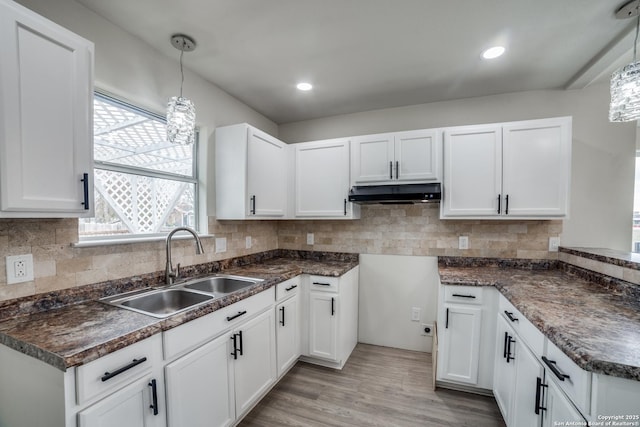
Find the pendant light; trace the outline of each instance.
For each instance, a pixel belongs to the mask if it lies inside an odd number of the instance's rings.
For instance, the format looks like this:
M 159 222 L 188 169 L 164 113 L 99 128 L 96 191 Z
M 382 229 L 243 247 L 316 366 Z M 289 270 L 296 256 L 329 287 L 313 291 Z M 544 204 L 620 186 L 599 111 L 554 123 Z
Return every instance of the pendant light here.
M 177 49 L 181 51 L 180 56 L 180 70 L 181 74 L 180 95 L 172 97 L 168 100 L 167 115 L 167 140 L 172 143 L 184 145 L 193 144 L 195 137 L 195 107 L 192 101 L 182 96 L 182 92 L 184 80 L 184 74 L 182 61 L 184 52 L 190 52 L 195 50 L 196 44 L 194 40 L 190 37 L 182 34 L 176 34 L 171 37 L 171 44 Z
M 615 71 L 612 76 L 610 86 L 611 100 L 609 114 L 609 120 L 612 122 L 626 122 L 640 119 L 640 62 L 636 57 L 636 50 L 640 25 L 640 0 L 632 0 L 621 7 L 615 14 L 616 18 L 621 19 L 636 17 L 636 25 L 633 49 L 633 62 Z

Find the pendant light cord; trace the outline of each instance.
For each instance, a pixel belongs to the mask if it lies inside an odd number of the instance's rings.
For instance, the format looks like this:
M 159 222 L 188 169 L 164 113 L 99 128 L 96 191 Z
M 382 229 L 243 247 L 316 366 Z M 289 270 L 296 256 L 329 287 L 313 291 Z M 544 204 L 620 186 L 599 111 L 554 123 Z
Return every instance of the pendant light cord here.
M 186 43 L 186 42 L 183 41 L 183 45 L 181 50 L 180 59 L 180 67 L 181 77 L 180 94 L 180 98 L 182 98 L 183 88 L 184 79 L 183 64 L 183 56 Z M 635 44 L 634 46 L 634 61 L 635 59 Z M 637 29 L 636 31 L 636 41 L 637 39 Z

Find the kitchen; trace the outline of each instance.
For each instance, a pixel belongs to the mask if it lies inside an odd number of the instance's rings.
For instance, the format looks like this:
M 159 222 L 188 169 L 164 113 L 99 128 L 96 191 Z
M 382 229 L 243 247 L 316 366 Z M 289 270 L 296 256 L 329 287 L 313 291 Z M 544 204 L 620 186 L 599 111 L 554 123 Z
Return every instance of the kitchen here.
M 287 142 L 310 141 L 344 136 L 483 123 L 495 123 L 572 115 L 571 213 L 569 219 L 548 221 L 534 220 L 504 221 L 440 220 L 438 205 L 363 206 L 360 221 L 217 221 L 212 215 L 208 219 L 209 234 L 227 238 L 227 253 L 215 253 L 214 239 L 204 237 L 205 255 L 192 255 L 190 242 L 180 242 L 184 265 L 215 261 L 275 249 L 308 250 L 384 255 L 441 256 L 475 256 L 509 258 L 539 258 L 554 257 L 547 250 L 549 237 L 561 236 L 563 246 L 604 247 L 626 251 L 630 246 L 630 224 L 633 187 L 633 164 L 635 157 L 635 125 L 607 122 L 609 88 L 606 82 L 574 90 L 532 90 L 376 110 L 278 125 L 186 69 L 185 92 L 197 104 L 200 130 L 213 144 L 215 127 L 246 122 Z M 164 246 L 163 242 L 86 248 L 70 246 L 77 241 L 77 220 L 3 219 L 0 223 L 0 240 L 4 255 L 16 255 L 32 251 L 34 256 L 36 280 L 19 285 L 0 285 L 0 298 L 4 300 L 159 271 L 164 268 Z M 173 95 L 179 81 L 175 56 L 162 55 L 144 42 L 74 1 L 23 1 L 24 5 L 96 43 L 96 87 L 161 112 L 168 97 Z M 432 228 L 417 232 L 412 227 L 411 218 L 425 218 Z M 458 236 L 469 236 L 470 250 L 458 250 Z M 435 320 L 436 306 L 422 308 L 426 320 Z M 307 245 L 307 233 L 315 233 L 315 245 Z M 209 197 L 207 211 L 215 212 L 214 199 Z M 252 235 L 253 246 L 246 250 L 244 239 Z M 605 8 L 610 14 L 619 4 L 611 4 Z M 407 321 L 404 327 L 414 327 Z

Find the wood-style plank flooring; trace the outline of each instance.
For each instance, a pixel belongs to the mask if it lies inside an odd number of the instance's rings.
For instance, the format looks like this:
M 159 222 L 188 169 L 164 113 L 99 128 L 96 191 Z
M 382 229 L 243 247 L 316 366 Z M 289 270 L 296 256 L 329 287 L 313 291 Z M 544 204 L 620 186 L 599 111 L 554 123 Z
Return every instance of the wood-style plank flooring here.
M 472 426 L 476 427 L 505 426 L 494 398 L 443 389 L 432 390 L 432 367 L 430 354 L 362 344 L 358 344 L 344 368 L 340 371 L 299 362 L 241 422 L 240 427 L 285 426 L 383 426 Z

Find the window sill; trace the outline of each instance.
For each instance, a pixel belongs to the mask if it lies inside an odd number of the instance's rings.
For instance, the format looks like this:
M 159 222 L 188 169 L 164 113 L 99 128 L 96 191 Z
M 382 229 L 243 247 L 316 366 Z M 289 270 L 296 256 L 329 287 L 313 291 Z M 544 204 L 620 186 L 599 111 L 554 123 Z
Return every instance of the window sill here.
M 75 248 L 83 248 L 107 246 L 155 242 L 165 242 L 167 235 L 163 236 L 158 236 L 136 237 L 126 238 L 94 240 L 85 240 L 73 243 L 70 245 Z M 177 234 L 172 237 L 172 240 L 186 240 L 193 239 L 193 235 L 186 233 L 188 234 Z M 216 236 L 212 234 L 197 234 L 202 239 L 212 238 Z

